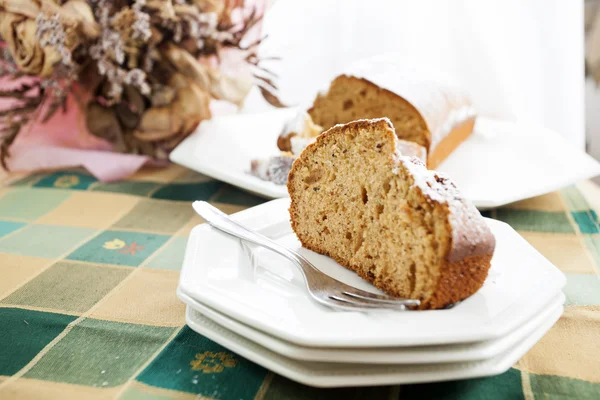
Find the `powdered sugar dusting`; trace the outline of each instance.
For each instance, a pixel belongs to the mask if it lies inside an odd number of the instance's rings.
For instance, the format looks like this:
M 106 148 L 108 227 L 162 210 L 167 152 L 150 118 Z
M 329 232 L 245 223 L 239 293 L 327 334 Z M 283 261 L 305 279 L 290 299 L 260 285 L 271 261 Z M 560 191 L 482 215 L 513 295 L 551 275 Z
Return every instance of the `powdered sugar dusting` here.
M 449 219 L 453 234 L 453 247 L 463 249 L 463 254 L 457 255 L 457 258 L 468 256 L 482 250 L 480 244 L 491 245 L 493 250 L 494 242 L 492 234 L 484 219 L 474 205 L 464 198 L 452 180 L 444 174 L 432 170 L 428 170 L 423 162 L 415 157 L 397 156 L 399 161 L 410 173 L 414 182 L 414 186 L 419 188 L 426 197 L 436 202 L 446 204 L 450 212 Z
M 458 190 L 452 180 L 443 174 L 432 170 L 428 170 L 422 160 L 416 157 L 399 156 L 400 162 L 408 169 L 412 176 L 414 181 L 414 185 L 420 188 L 424 195 L 437 202 L 450 204 L 454 201 L 460 201 L 462 198 Z

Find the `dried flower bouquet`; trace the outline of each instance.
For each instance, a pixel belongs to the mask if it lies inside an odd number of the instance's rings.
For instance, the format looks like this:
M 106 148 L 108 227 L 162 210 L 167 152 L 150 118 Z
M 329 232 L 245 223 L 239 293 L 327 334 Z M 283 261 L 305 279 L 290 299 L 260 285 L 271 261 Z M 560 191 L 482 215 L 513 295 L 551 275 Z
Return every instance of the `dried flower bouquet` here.
M 277 98 L 272 74 L 260 66 L 256 50 L 260 40 L 248 40 L 248 34 L 262 18 L 255 8 L 250 11 L 241 0 L 0 0 L 0 73 L 2 108 L 0 112 L 0 162 L 6 169 L 12 143 L 35 124 L 42 124 L 69 107 L 77 107 L 85 118 L 85 125 L 90 133 L 111 145 L 111 149 L 117 152 L 146 155 L 159 160 L 167 158 L 169 152 L 197 127 L 201 121 L 211 117 L 209 102 L 214 98 L 240 105 L 253 85 L 257 84 L 266 100 L 276 106 L 282 106 Z M 224 53 L 237 52 L 238 68 L 235 75 L 226 73 L 221 63 Z

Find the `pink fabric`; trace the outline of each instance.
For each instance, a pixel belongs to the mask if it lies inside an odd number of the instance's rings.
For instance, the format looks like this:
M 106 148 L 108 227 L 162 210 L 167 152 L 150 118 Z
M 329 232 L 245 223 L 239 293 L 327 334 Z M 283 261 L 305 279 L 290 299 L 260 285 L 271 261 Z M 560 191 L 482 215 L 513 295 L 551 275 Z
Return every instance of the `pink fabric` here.
M 30 126 L 24 128 L 11 147 L 8 165 L 11 171 L 29 171 L 43 169 L 56 169 L 83 166 L 100 181 L 113 181 L 122 179 L 130 175 L 147 163 L 151 162 L 150 157 L 111 152 L 111 144 L 89 133 L 85 125 L 84 115 L 81 111 L 72 94 L 67 100 L 67 112 L 57 111 L 51 119 L 45 123 L 35 122 Z
M 111 152 L 112 147 L 110 143 L 89 133 L 85 125 L 85 117 L 74 96 L 70 95 L 67 102 L 67 113 L 60 110 L 47 122 L 43 124 L 38 120 L 22 130 L 10 149 L 9 168 L 13 171 L 32 171 L 42 169 L 56 169 L 83 166 L 100 181 L 114 181 L 123 179 L 132 174 L 147 163 L 156 166 L 167 164 L 157 162 L 146 156 L 116 153 Z M 245 68 L 246 66 L 235 51 L 228 51 L 220 54 L 224 70 L 233 70 L 237 67 Z M 250 0 L 245 3 L 247 13 L 254 6 L 260 16 L 264 13 L 266 0 Z M 256 25 L 248 36 L 248 40 L 252 41 L 260 36 L 260 24 Z M 9 99 L 0 99 L 0 109 L 4 109 L 11 104 Z M 0 80 L 0 87 L 6 88 L 12 86 L 9 82 Z
M 27 171 L 43 169 L 51 169 L 75 167 L 82 166 L 98 179 L 103 182 L 118 181 L 132 174 L 147 163 L 151 162 L 148 157 L 138 155 L 114 153 L 109 151 L 87 150 L 53 146 L 36 146 L 34 147 L 24 147 L 19 149 L 10 160 L 10 170 L 15 171 Z

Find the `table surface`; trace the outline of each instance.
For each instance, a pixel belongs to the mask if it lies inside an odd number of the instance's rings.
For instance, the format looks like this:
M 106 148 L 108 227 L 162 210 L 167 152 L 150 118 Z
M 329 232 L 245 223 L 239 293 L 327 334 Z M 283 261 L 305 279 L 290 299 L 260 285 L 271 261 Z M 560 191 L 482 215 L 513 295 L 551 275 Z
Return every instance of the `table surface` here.
M 192 228 L 203 221 L 189 207 L 192 200 L 208 200 L 229 214 L 266 201 L 173 164 L 165 169 L 144 169 L 128 180 L 117 183 L 101 183 L 82 170 L 4 176 L 0 192 L 0 398 L 123 399 L 293 399 L 412 399 L 481 399 L 600 398 L 600 228 L 596 212 L 600 207 L 600 188 L 589 182 L 488 212 L 487 216 L 506 221 L 568 276 L 566 312 L 545 337 L 506 373 L 493 377 L 440 383 L 366 388 L 318 389 L 298 384 L 258 366 L 188 329 L 184 319 L 185 306 L 175 296 L 187 236 Z

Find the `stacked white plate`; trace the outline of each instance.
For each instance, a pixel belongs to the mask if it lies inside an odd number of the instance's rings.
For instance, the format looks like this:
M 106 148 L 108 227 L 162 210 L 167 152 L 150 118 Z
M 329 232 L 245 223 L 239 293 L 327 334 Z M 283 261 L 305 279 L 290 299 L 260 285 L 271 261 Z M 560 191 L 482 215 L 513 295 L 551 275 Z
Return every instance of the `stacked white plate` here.
M 265 249 L 244 243 L 205 225 L 196 226 L 190 234 L 177 295 L 187 304 L 186 321 L 192 329 L 238 354 L 279 374 L 308 385 L 324 387 L 399 384 L 460 379 L 500 374 L 508 369 L 544 336 L 561 315 L 565 298 L 561 291 L 565 283 L 565 276 L 505 223 L 487 220 L 496 238 L 497 245 L 488 278 L 477 293 L 450 309 L 427 311 L 379 311 L 366 313 L 333 311 L 311 300 L 299 271 L 285 259 Z M 330 259 L 302 248 L 290 227 L 288 213 L 289 199 L 280 199 L 237 213 L 234 219 L 301 253 L 325 273 L 350 285 L 376 292 L 375 288 Z

